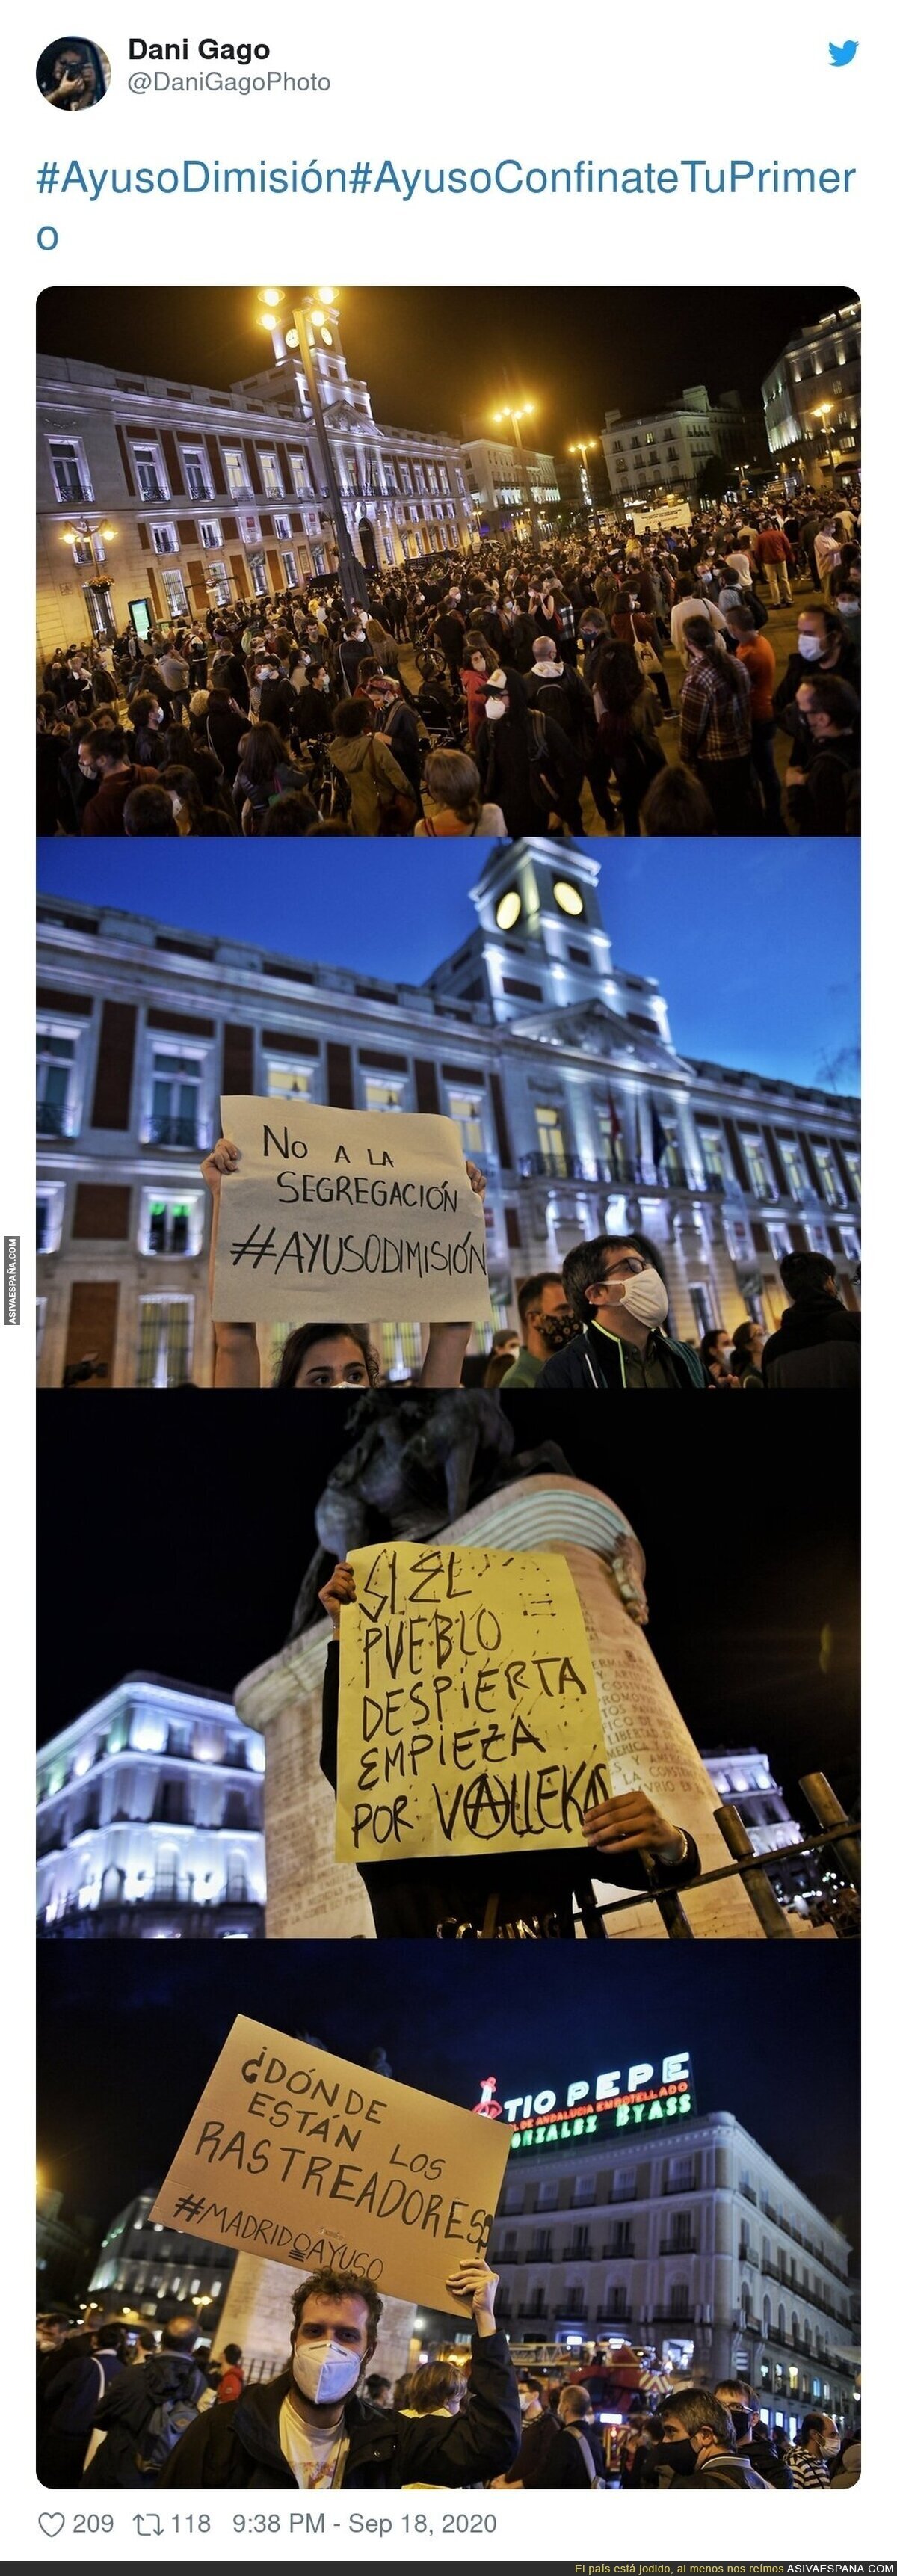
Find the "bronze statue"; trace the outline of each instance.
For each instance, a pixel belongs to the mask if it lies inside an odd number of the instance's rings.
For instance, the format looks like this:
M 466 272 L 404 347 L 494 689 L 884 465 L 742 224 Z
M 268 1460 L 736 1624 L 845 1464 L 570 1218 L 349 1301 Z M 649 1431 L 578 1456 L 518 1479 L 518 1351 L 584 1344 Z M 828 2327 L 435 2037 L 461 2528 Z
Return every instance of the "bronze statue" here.
M 295 1638 L 318 1614 L 318 1592 L 330 1562 L 344 1559 L 349 1551 L 384 1536 L 428 1537 L 457 1521 L 470 1507 L 515 1478 L 540 1472 L 570 1474 L 569 1465 L 557 1443 L 549 1440 L 515 1455 L 513 1431 L 496 1393 L 476 1389 L 434 1393 L 385 1389 L 362 1397 L 349 1416 L 356 1439 L 332 1472 L 316 1507 L 315 1522 L 319 1545 L 305 1575 L 294 1609 L 290 1638 Z

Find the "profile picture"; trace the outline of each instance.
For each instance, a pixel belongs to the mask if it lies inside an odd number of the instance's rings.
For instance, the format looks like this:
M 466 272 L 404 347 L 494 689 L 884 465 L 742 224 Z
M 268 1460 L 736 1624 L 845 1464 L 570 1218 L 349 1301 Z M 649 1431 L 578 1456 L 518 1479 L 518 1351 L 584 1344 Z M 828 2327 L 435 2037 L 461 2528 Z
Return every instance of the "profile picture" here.
M 92 41 L 79 36 L 65 36 L 45 48 L 38 60 L 36 78 L 41 94 L 49 105 L 66 112 L 76 112 L 94 107 L 105 95 L 111 80 L 111 68 L 105 52 Z

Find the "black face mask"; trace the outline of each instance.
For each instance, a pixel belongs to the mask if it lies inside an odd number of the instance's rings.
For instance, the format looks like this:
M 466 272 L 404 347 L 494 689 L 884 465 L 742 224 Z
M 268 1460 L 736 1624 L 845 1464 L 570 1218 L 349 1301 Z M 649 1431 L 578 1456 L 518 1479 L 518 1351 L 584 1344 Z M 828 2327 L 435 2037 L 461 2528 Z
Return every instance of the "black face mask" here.
M 540 1327 L 543 1339 L 550 1351 L 558 1351 L 564 1348 L 577 1332 L 576 1319 L 569 1310 L 540 1316 Z
M 740 2442 L 751 2432 L 751 2418 L 749 2413 L 745 2408 L 737 2406 L 729 2406 L 728 2410 L 735 2434 L 736 2442 Z
M 680 2476 L 692 2476 L 697 2466 L 696 2456 L 690 2437 L 679 2440 L 662 2443 L 658 2452 L 659 2463 L 664 2464 Z

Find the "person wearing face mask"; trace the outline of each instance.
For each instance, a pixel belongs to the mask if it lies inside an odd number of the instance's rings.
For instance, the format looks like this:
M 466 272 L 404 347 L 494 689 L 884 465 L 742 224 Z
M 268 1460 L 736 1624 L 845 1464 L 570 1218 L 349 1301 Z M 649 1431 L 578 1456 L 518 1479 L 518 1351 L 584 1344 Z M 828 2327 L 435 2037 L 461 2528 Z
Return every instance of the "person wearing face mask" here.
M 578 1904 L 586 1934 L 602 1935 L 591 1884 L 593 1874 L 605 1883 L 624 1888 L 675 1890 L 691 1884 L 701 1870 L 694 1839 L 670 1821 L 640 1789 L 615 1796 L 582 1814 L 583 1855 L 572 1849 L 459 1857 L 359 1863 L 358 1873 L 369 1899 L 378 1939 L 574 1939 L 574 1903 Z M 337 1787 L 339 1722 L 339 1643 L 341 1611 L 356 1599 L 354 1572 L 349 1562 L 338 1564 L 318 1595 L 333 1624 L 323 1684 L 320 1766 L 334 1793 Z
M 333 1389 L 355 1392 L 377 1384 L 380 1363 L 364 1327 L 329 1322 L 304 1325 L 290 1335 L 283 1348 L 275 1384 L 279 1391 Z M 213 1323 L 215 1356 L 213 1382 L 215 1388 L 258 1388 L 260 1381 L 260 1364 L 255 1323 Z M 463 1359 L 471 1330 L 470 1323 L 432 1323 L 418 1383 L 432 1387 L 460 1386 Z M 241 1153 L 231 1140 L 221 1137 L 201 1165 L 201 1174 L 212 1199 L 209 1263 L 209 1301 L 214 1303 L 214 1279 L 222 1178 L 237 1171 Z M 473 1193 L 485 1201 L 485 1176 L 469 1161 L 465 1166 Z
M 713 1328 L 703 1335 L 700 1346 L 700 1354 L 713 1386 L 730 1388 L 738 1384 L 731 1371 L 732 1335 L 723 1328 Z
M 470 2373 L 465 2410 L 418 2412 L 372 2405 L 364 2393 L 364 2373 L 375 2352 L 383 2302 L 366 2276 L 329 2269 L 310 2274 L 294 2292 L 290 2364 L 270 2381 L 253 2383 L 233 2405 L 217 2405 L 197 2417 L 175 2448 L 159 2483 L 161 2487 L 395 2490 L 414 2485 L 453 2487 L 480 2485 L 509 2468 L 519 2449 L 520 2417 L 515 2376 L 504 2333 L 494 2325 L 497 2277 L 482 2257 L 466 2260 L 447 2278 L 446 2287 L 468 2310 L 473 2324 Z
M 490 674 L 499 667 L 498 658 L 481 632 L 473 632 L 465 638 L 460 676 L 467 707 L 468 732 L 471 751 L 475 751 L 478 737 L 484 721 Z
M 127 755 L 127 736 L 120 726 L 95 727 L 81 737 L 78 750 L 78 765 L 83 778 L 97 782 L 94 792 L 83 808 L 80 830 L 84 837 L 120 837 L 123 829 L 122 817 L 124 805 L 134 787 L 157 784 L 155 768 L 147 766 L 132 765 Z
M 821 2413 L 810 2413 L 802 2422 L 798 2441 L 792 2453 L 792 2482 L 796 2489 L 828 2488 L 831 2480 L 831 2464 L 840 2454 L 841 2438 L 832 2417 Z
M 518 1309 L 521 1327 L 521 1347 L 503 1382 L 510 1389 L 535 1387 L 550 1356 L 564 1348 L 577 1329 L 560 1273 L 535 1274 L 523 1282 L 518 1293 Z
M 801 837 L 839 837 L 856 835 L 860 828 L 859 703 L 856 692 L 840 678 L 811 675 L 799 686 L 795 704 L 802 728 L 794 756 L 785 773 L 789 815 Z
M 767 2485 L 780 2489 L 792 2489 L 794 2482 L 790 2465 L 774 2448 L 761 2421 L 759 2402 L 755 2393 L 748 2383 L 738 2380 L 717 2384 L 713 2394 L 729 2415 L 735 2435 L 737 2456 L 746 2460 Z
M 613 1389 L 709 1388 L 711 1381 L 700 1353 L 673 1338 L 667 1333 L 668 1296 L 655 1247 L 640 1233 L 622 1237 L 605 1235 L 579 1246 L 566 1258 L 562 1275 L 569 1305 L 581 1328 L 562 1351 L 548 1361 L 538 1381 L 540 1391 L 558 1388 Z
M 579 798 L 583 767 L 557 722 L 549 715 L 528 706 L 525 685 L 517 670 L 499 668 L 490 675 L 489 691 L 485 701 L 485 719 L 477 744 L 477 763 L 485 801 L 495 801 L 505 815 L 508 832 L 515 839 L 543 831 L 553 813 L 574 833 L 582 833 L 583 823 Z
M 691 2488 L 764 2489 L 769 2483 L 736 2448 L 734 2427 L 728 2409 L 708 2390 L 688 2386 L 661 2400 L 657 2410 L 663 2429 L 657 2460 L 659 2482 L 675 2489 L 686 2485 Z
M 806 681 L 817 676 L 836 676 L 859 690 L 859 657 L 852 638 L 832 609 L 817 606 L 800 610 L 797 624 L 797 650 L 790 656 L 773 696 L 774 712 L 779 726 L 798 738 L 802 731 L 799 712 L 796 706 L 797 692 Z

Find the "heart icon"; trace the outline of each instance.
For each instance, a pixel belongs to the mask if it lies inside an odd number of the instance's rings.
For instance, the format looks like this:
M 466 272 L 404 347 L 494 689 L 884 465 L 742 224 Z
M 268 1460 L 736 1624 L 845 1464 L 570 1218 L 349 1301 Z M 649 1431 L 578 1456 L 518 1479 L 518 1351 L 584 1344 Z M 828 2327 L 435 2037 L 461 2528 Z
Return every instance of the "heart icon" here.
M 61 2513 L 41 2513 L 38 2517 L 39 2527 L 46 2537 L 58 2537 L 64 2527 L 66 2517 Z

